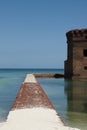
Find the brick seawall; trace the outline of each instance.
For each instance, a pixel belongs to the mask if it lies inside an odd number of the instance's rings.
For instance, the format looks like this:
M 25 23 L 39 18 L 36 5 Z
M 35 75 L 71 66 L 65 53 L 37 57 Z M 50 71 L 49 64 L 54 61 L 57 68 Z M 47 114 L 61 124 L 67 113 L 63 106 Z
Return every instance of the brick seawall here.
M 21 86 L 18 94 L 14 103 L 12 107 L 12 110 L 16 109 L 25 108 L 40 107 L 49 108 L 54 109 L 54 108 L 52 104 L 48 98 L 44 91 L 40 85 L 36 80 L 34 76 L 29 74 L 30 75 L 27 75 L 24 81 Z
M 30 74 L 28 74 L 25 79 L 21 86 L 17 96 L 10 111 L 6 122 L 0 125 L 0 130 L 80 130 L 76 128 L 72 128 L 65 126 L 60 117 L 56 111 L 54 107 L 47 96 L 44 91 L 40 85 L 37 81 L 34 75 Z

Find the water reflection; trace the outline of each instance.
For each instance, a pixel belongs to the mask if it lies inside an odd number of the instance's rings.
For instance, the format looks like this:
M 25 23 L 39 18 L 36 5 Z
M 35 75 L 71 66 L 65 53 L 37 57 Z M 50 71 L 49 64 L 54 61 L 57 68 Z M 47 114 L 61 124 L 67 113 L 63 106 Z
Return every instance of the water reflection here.
M 67 109 L 68 111 L 81 112 L 87 113 L 87 82 L 75 81 L 65 81 L 65 92 L 67 95 L 67 101 L 68 105 L 67 103 Z
M 73 127 L 76 127 L 81 129 L 82 130 L 87 130 L 87 82 L 79 81 L 65 81 L 65 84 L 64 91 L 66 95 L 67 99 L 67 124 Z

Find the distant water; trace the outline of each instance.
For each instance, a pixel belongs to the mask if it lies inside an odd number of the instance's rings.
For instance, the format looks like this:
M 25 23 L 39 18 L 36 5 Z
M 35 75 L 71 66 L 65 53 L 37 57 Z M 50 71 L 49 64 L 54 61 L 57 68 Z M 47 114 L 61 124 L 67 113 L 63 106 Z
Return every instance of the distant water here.
M 65 80 L 61 78 L 59 79 L 38 79 L 38 81 L 41 85 L 46 93 L 53 104 L 58 113 L 62 118 L 65 124 L 70 126 L 79 128 L 82 130 L 87 130 L 87 82 L 73 81 L 65 81 Z M 64 73 L 64 70 L 62 69 L 0 69 L 0 122 L 5 121 L 13 103 L 18 92 L 20 88 L 20 86 L 24 79 L 27 73 Z

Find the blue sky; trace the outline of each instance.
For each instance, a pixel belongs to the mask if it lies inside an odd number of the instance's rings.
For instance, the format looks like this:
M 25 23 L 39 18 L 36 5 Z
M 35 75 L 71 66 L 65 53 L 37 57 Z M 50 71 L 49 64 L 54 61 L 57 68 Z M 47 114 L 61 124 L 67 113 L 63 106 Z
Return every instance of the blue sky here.
M 67 56 L 66 32 L 73 29 L 78 29 L 87 28 L 87 14 L 86 16 L 87 10 L 87 0 L 0 0 L 0 68 L 64 68 L 64 60 L 66 60 Z

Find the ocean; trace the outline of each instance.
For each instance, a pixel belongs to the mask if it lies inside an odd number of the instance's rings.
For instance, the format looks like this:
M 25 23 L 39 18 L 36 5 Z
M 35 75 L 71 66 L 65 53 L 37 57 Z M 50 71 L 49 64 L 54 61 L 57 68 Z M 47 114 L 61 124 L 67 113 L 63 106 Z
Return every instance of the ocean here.
M 50 99 L 59 115 L 60 115 L 64 123 L 69 126 L 74 127 L 80 128 L 82 130 L 87 130 L 87 82 L 79 81 L 64 80 L 63 78 L 56 79 L 50 78 L 52 79 L 43 78 L 39 78 L 38 81 L 41 85 L 48 97 Z M 6 121 L 8 114 L 16 97 L 22 83 L 26 75 L 26 74 L 33 73 L 31 74 L 40 73 L 58 73 L 63 74 L 65 70 L 61 69 L 0 69 L 0 122 L 2 122 Z

